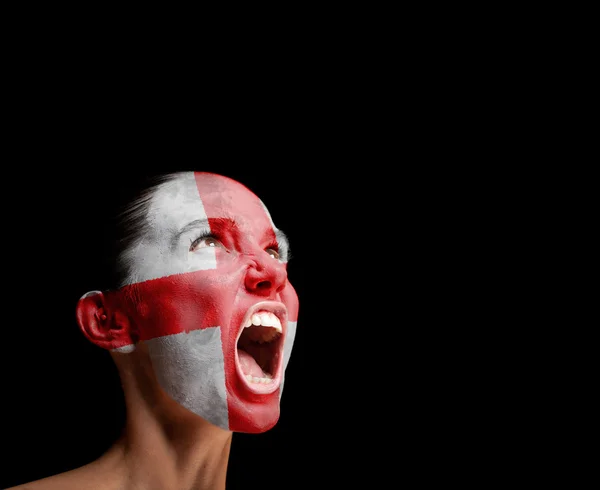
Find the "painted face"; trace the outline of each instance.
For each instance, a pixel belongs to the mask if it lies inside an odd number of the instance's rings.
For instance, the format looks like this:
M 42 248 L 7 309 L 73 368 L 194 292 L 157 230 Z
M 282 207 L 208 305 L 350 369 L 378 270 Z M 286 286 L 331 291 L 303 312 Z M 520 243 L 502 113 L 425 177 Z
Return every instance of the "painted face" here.
M 272 427 L 279 419 L 279 404 L 286 367 L 294 340 L 298 311 L 298 298 L 287 277 L 287 243 L 283 234 L 276 229 L 263 203 L 243 185 L 226 177 L 208 173 L 191 172 L 180 174 L 174 181 L 161 185 L 150 201 L 147 231 L 124 256 L 131 266 L 130 283 L 115 293 L 131 319 L 133 343 L 145 341 L 158 383 L 172 399 L 217 426 L 237 432 L 262 432 Z M 133 345 L 113 345 L 124 353 L 131 349 Z

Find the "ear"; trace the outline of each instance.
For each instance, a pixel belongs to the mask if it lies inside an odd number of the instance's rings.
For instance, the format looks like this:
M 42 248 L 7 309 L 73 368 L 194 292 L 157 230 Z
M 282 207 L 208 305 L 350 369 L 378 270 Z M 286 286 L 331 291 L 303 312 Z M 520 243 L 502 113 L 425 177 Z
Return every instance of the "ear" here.
M 110 308 L 103 293 L 99 291 L 91 291 L 82 296 L 78 302 L 76 308 L 76 316 L 79 327 L 88 340 L 101 348 L 114 351 L 127 353 L 135 350 L 135 343 L 132 338 L 130 322 L 126 315 L 118 309 Z

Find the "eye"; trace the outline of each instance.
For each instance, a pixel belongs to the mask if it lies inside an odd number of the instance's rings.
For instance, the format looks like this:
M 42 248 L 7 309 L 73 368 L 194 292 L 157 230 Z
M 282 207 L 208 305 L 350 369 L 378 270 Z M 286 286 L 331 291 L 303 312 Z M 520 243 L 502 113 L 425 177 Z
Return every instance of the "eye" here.
M 267 248 L 266 251 L 267 253 L 273 257 L 273 258 L 278 260 L 280 257 L 278 251 L 273 248 Z
M 200 249 L 210 247 L 219 247 L 225 249 L 225 246 L 217 239 L 210 235 L 205 236 L 201 236 L 194 240 L 191 244 L 189 249 L 191 253 L 197 251 Z

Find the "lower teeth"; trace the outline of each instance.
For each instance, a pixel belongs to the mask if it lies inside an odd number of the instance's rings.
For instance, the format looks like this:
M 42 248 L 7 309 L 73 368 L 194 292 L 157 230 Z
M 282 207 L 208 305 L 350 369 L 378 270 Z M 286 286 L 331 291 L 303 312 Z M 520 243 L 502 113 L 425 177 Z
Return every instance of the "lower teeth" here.
M 267 373 L 266 377 L 257 377 L 250 375 L 246 375 L 246 379 L 250 382 L 255 383 L 260 383 L 264 384 L 271 383 L 273 380 L 271 375 Z

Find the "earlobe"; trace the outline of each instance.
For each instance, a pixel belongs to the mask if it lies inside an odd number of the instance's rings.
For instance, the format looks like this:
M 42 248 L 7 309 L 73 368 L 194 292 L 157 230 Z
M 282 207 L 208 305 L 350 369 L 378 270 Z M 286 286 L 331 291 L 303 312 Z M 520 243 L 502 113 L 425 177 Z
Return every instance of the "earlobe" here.
M 131 331 L 129 321 L 126 315 L 117 309 L 110 308 L 107 303 L 105 295 L 100 291 L 90 291 L 81 297 L 76 306 L 76 315 L 78 326 L 87 339 L 96 345 L 104 349 L 120 352 L 130 352 L 135 350 L 134 342 L 131 337 Z

